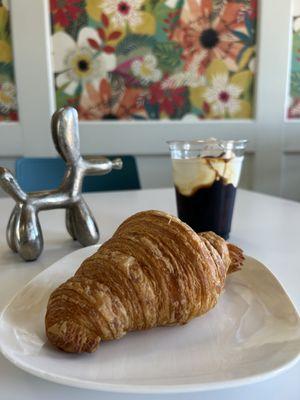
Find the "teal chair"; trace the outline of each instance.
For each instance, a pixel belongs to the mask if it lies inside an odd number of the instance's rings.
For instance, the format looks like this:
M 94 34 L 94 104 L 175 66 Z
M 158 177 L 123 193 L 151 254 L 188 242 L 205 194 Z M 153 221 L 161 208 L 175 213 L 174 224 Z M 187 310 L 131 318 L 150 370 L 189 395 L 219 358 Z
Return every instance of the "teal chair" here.
M 60 158 L 29 158 L 26 157 L 16 160 L 16 177 L 19 184 L 24 191 L 28 192 L 44 190 L 49 190 L 57 188 L 60 184 L 63 178 L 65 171 L 65 162 Z M 141 189 L 135 157 L 126 155 L 121 157 L 123 162 L 123 166 L 122 170 L 112 170 L 109 174 L 100 176 L 85 176 L 83 183 L 83 192 L 108 191 Z M 117 156 L 107 156 L 114 159 Z

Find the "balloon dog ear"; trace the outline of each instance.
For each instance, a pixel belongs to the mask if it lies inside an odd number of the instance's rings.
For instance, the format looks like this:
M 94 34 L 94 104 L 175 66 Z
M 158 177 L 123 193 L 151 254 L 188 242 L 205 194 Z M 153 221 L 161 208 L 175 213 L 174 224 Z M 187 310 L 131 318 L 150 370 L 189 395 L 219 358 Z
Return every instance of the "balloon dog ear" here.
M 78 125 L 78 115 L 76 110 L 72 107 L 66 107 L 58 110 L 53 114 L 51 122 L 52 137 L 57 151 L 66 162 L 71 164 L 75 164 L 81 156 L 80 153 L 80 145 Z

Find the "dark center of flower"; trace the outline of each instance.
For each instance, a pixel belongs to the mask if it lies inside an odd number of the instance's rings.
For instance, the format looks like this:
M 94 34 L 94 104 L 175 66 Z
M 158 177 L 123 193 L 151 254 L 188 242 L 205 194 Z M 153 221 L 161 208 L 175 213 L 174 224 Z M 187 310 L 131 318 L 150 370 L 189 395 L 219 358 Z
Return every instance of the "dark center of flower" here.
M 124 1 L 121 1 L 118 5 L 118 11 L 124 15 L 127 15 L 129 12 L 130 8 L 129 4 Z
M 118 120 L 118 117 L 115 115 L 111 113 L 107 113 L 109 114 L 105 114 L 102 118 L 102 119 L 107 120 Z
M 217 31 L 211 28 L 210 28 L 202 31 L 202 32 L 199 39 L 200 43 L 203 47 L 207 49 L 211 49 L 215 47 L 219 42 L 219 36 Z
M 225 103 L 228 102 L 229 98 L 230 98 L 229 94 L 225 91 L 221 91 L 219 94 L 219 100 Z
M 79 60 L 77 66 L 78 64 L 78 68 L 79 70 L 84 72 L 88 70 L 89 68 L 89 63 L 85 60 Z

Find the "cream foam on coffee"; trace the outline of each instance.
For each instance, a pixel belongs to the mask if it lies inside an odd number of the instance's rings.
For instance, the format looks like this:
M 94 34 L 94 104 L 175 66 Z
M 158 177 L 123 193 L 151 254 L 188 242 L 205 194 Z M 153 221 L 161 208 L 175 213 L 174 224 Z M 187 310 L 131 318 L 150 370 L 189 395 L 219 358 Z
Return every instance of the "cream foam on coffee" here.
M 174 183 L 177 189 L 182 195 L 189 196 L 193 195 L 197 191 L 202 188 L 206 188 L 212 186 L 217 181 L 221 181 L 225 185 L 232 184 L 236 189 L 239 180 L 243 161 L 243 156 L 237 157 L 232 151 L 217 155 L 209 154 L 200 156 L 202 157 L 174 159 L 172 161 Z

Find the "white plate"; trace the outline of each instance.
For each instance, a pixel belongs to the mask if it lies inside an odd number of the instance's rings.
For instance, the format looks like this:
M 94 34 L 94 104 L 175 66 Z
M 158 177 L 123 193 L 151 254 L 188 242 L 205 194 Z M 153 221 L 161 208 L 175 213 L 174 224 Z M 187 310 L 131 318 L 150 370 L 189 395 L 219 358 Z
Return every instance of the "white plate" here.
M 157 328 L 147 331 L 130 333 L 121 340 L 103 343 L 95 353 L 79 355 L 67 354 L 56 350 L 47 343 L 44 328 L 44 318 L 47 301 L 51 291 L 75 272 L 82 260 L 94 252 L 98 246 L 91 246 L 77 251 L 65 257 L 38 275 L 18 293 L 2 313 L 0 321 L 0 340 L 2 353 L 15 365 L 35 375 L 48 380 L 68 385 L 84 388 L 119 392 L 152 393 L 200 391 L 236 386 L 261 380 L 275 375 L 296 363 L 300 350 L 300 323 L 299 316 L 287 294 L 276 279 L 267 268 L 253 258 L 247 257 L 242 271 L 229 276 L 225 290 L 215 308 L 205 316 L 195 319 L 185 326 Z

